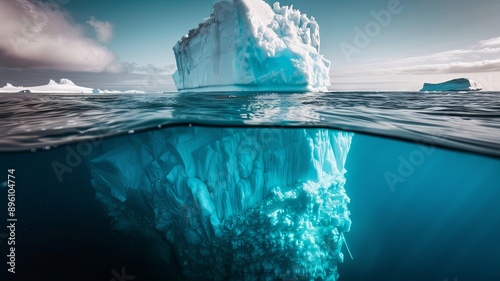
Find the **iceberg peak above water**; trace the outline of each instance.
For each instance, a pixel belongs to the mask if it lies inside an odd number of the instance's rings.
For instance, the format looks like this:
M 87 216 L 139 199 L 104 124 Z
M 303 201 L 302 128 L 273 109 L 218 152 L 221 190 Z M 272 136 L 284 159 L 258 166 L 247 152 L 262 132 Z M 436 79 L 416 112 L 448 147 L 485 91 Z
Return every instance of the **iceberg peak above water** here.
M 76 86 L 74 82 L 68 79 L 64 78 L 63 78 L 61 79 L 60 79 L 59 83 L 56 82 L 52 79 L 50 79 L 48 84 L 46 85 L 67 85 Z
M 330 83 L 329 74 L 330 62 L 320 54 L 320 43 L 319 26 L 313 17 L 308 16 L 293 8 L 275 3 L 272 7 L 261 0 L 224 0 L 215 3 L 213 11 L 211 15 L 179 40 L 173 48 L 176 59 L 177 69 L 173 76 L 177 89 L 181 91 L 319 91 L 326 91 Z

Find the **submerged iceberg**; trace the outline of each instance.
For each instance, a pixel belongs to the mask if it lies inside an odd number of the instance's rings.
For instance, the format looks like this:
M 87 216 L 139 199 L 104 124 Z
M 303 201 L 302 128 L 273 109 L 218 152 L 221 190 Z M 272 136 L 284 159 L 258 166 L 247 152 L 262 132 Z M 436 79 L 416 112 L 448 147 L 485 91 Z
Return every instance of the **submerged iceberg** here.
M 441 83 L 435 84 L 428 83 L 424 83 L 423 88 L 419 91 L 478 91 L 482 90 L 482 86 L 479 83 L 467 78 L 459 78 L 455 79 Z
M 215 3 L 213 13 L 196 28 L 189 31 L 173 48 L 176 58 L 177 70 L 173 76 L 177 90 L 216 91 L 224 90 L 235 91 L 326 91 L 330 83 L 329 72 L 330 62 L 320 55 L 320 45 L 319 26 L 313 17 L 309 18 L 295 9 L 275 3 L 272 8 L 262 0 L 223 0 Z
M 353 134 L 329 129 L 294 129 L 189 127 L 185 126 L 158 130 L 103 142 L 103 153 L 91 161 L 93 179 L 92 183 L 97 192 L 96 197 L 106 208 L 115 229 L 126 233 L 140 235 L 159 245 L 168 264 L 179 262 L 184 280 L 338 280 L 337 264 L 343 261 L 342 247 L 345 243 L 344 233 L 350 230 L 351 223 L 347 206 L 349 199 L 345 192 L 345 163 Z

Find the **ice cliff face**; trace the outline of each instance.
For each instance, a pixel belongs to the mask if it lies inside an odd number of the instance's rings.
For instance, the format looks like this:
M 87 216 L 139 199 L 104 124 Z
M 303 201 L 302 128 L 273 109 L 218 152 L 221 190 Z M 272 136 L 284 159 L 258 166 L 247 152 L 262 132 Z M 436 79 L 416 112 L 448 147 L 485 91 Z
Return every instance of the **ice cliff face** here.
M 116 139 L 103 143 L 104 153 L 92 161 L 93 184 L 97 192 L 97 198 L 106 208 L 116 230 L 138 234 L 174 251 L 185 279 L 190 280 L 306 280 L 337 280 L 337 266 L 343 259 L 344 232 L 349 231 L 351 223 L 347 206 L 349 199 L 345 192 L 344 166 L 353 134 L 324 129 L 280 129 L 244 128 L 239 129 L 194 127 L 179 127 Z
M 428 83 L 424 83 L 423 88 L 419 91 L 477 91 L 482 90 L 482 86 L 478 83 L 470 79 L 464 78 L 458 78 L 460 79 L 455 79 L 441 83 L 435 84 Z
M 177 69 L 173 76 L 178 90 L 194 89 L 198 90 L 299 91 L 325 91 L 330 84 L 329 75 L 330 62 L 319 54 L 320 48 L 319 26 L 314 18 L 310 18 L 291 7 L 281 6 L 276 2 L 272 8 L 262 0 L 223 0 L 214 4 L 214 10 L 210 17 L 193 29 L 176 44 L 173 49 L 176 57 Z

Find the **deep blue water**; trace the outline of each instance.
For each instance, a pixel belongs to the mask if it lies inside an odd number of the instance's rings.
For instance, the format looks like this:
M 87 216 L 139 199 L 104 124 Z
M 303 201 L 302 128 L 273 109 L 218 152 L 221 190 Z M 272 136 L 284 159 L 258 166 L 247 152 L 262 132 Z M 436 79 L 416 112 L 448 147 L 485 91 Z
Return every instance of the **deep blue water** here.
M 355 132 L 346 162 L 346 191 L 351 200 L 348 206 L 353 227 L 345 235 L 354 259 L 344 250 L 345 260 L 338 268 L 339 280 L 500 280 L 500 245 L 498 239 L 500 221 L 500 93 L 448 93 L 432 94 L 396 93 L 256 94 L 243 96 L 236 93 L 123 95 L 118 96 L 0 95 L 0 182 L 7 181 L 7 169 L 15 169 L 16 182 L 16 275 L 7 272 L 7 228 L 0 228 L 1 275 L 13 280 L 112 280 L 125 271 L 132 280 L 164 280 L 172 278 L 182 280 L 181 261 L 176 259 L 175 251 L 133 232 L 117 231 L 105 209 L 96 199 L 96 191 L 90 182 L 93 178 L 91 161 L 123 144 L 124 152 L 135 138 L 142 138 L 144 147 L 154 147 L 153 140 L 142 137 L 154 131 L 167 134 L 171 131 L 205 126 L 207 131 L 231 128 L 281 131 L 319 128 Z M 0 188 L 1 225 L 7 224 L 7 187 Z M 55 161 L 70 168 L 63 173 L 54 169 Z M 165 263 L 165 251 L 171 251 L 172 259 Z

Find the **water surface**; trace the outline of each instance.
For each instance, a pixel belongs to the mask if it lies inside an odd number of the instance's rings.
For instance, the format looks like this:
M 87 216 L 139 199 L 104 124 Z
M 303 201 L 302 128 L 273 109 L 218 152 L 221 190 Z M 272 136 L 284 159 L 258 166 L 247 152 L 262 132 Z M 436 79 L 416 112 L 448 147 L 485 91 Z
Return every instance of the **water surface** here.
M 267 93 L 246 94 L 228 93 L 181 94 L 177 93 L 136 95 L 36 95 L 8 94 L 0 95 L 0 151 L 11 151 L 40 149 L 99 136 L 125 134 L 167 125 L 195 123 L 200 124 L 226 126 L 315 126 L 332 128 L 431 143 L 487 155 L 500 156 L 500 92 L 482 92 L 460 93 L 454 92 L 432 93 L 410 92 L 333 92 L 329 93 L 281 94 Z

